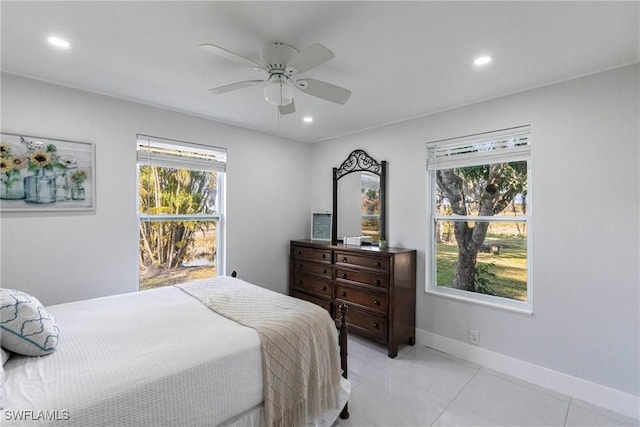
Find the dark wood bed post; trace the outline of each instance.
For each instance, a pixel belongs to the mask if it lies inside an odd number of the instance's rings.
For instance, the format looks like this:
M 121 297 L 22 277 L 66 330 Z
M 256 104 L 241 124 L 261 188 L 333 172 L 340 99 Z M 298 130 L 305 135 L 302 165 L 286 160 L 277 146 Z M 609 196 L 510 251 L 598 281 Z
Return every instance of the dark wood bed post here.
M 339 324 L 339 340 L 340 350 L 341 368 L 343 372 L 343 376 L 345 379 L 348 378 L 347 371 L 348 373 L 347 358 L 348 353 L 347 348 L 348 329 L 347 326 L 347 316 L 348 306 L 345 304 L 340 304 L 339 308 L 340 316 L 338 320 Z M 340 419 L 349 419 L 348 405 L 348 401 L 342 410 L 340 414 Z

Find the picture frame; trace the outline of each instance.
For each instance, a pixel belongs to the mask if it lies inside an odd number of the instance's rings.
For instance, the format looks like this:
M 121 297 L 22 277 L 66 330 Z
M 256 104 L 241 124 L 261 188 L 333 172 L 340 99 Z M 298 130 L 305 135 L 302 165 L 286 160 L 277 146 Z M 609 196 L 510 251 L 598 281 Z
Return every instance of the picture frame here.
M 312 212 L 311 240 L 331 241 L 332 231 L 332 214 L 329 212 Z
M 79 211 L 95 210 L 95 145 L 91 143 L 4 132 L 0 133 L 0 211 L 5 212 Z

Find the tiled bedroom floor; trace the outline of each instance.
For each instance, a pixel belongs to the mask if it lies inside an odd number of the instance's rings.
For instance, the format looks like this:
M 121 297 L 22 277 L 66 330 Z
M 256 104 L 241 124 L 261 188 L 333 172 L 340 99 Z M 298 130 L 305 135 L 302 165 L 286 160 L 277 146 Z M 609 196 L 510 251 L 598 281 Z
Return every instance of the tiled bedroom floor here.
M 379 427 L 396 426 L 639 426 L 638 421 L 549 390 L 419 345 L 404 347 L 395 359 L 388 358 L 384 347 L 353 335 L 349 338 L 349 378 L 352 384 L 352 392 L 349 405 L 350 415 L 349 420 L 339 420 L 336 427 L 359 426 L 375 426 Z

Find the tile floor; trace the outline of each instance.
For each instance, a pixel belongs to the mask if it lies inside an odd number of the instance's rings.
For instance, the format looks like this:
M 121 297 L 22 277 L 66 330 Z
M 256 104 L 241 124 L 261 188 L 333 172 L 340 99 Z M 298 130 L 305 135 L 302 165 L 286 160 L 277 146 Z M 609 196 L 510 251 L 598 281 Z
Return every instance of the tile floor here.
M 339 420 L 336 427 L 359 426 L 617 426 L 639 426 L 638 421 L 489 369 L 419 345 L 403 347 L 395 359 L 388 358 L 385 348 L 352 334 L 349 341 L 349 378 L 352 384 L 352 392 L 349 404 L 350 416 L 349 420 Z

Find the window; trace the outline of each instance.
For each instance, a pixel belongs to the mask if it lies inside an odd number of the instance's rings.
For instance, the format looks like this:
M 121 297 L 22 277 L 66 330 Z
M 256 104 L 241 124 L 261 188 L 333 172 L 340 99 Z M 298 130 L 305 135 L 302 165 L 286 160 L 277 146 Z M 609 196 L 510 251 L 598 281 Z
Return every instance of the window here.
M 226 151 L 220 148 L 153 137 L 138 135 L 137 148 L 138 183 L 139 251 L 139 290 L 164 286 L 224 274 L 224 202 Z
M 427 247 L 431 249 L 426 257 L 427 292 L 531 313 L 530 246 L 531 220 L 530 161 L 530 130 L 528 126 L 427 144 L 428 238 Z
M 361 177 L 361 235 L 370 238 L 373 243 L 378 243 L 380 236 L 380 176 L 362 172 Z

